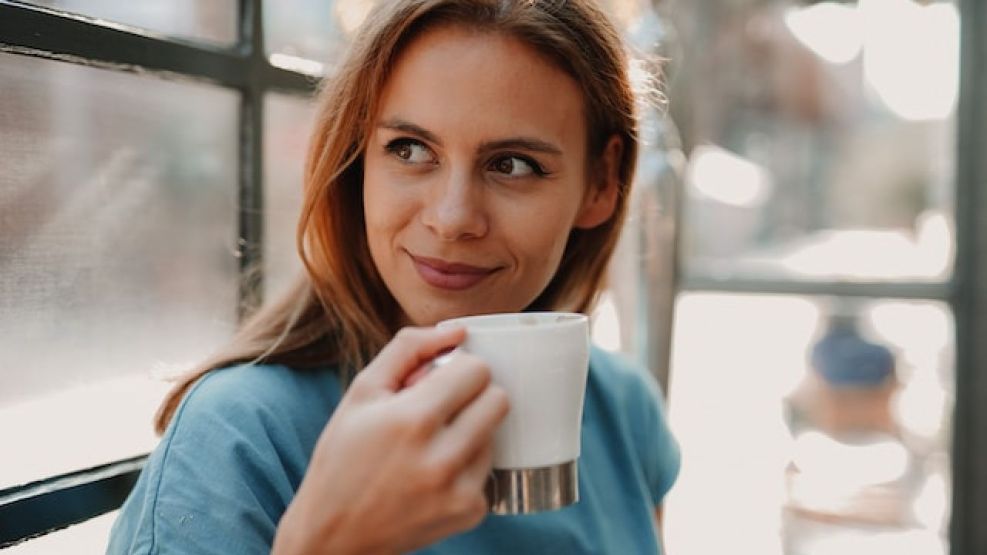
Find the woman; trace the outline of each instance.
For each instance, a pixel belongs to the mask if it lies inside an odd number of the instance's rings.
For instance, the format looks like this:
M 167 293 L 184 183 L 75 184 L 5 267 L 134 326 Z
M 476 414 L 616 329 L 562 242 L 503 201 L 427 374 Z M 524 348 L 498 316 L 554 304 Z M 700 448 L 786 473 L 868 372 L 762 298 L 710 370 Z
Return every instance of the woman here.
M 431 328 L 442 319 L 464 315 L 534 309 L 587 311 L 595 298 L 620 229 L 637 150 L 634 98 L 619 37 L 592 0 L 391 0 L 371 15 L 339 71 L 322 93 L 316 130 L 306 165 L 305 197 L 298 238 L 307 274 L 287 297 L 257 313 L 223 354 L 186 376 L 162 406 L 157 426 L 165 433 L 113 528 L 110 553 L 398 553 L 421 549 L 423 553 L 657 553 L 654 512 L 677 473 L 678 453 L 665 425 L 655 384 L 601 351 L 593 352 L 584 413 L 579 503 L 559 511 L 523 516 L 488 516 L 482 488 L 491 466 L 491 434 L 510 408 L 504 392 L 492 384 L 484 361 L 462 354 L 426 373 L 431 359 L 463 341 L 465 331 Z

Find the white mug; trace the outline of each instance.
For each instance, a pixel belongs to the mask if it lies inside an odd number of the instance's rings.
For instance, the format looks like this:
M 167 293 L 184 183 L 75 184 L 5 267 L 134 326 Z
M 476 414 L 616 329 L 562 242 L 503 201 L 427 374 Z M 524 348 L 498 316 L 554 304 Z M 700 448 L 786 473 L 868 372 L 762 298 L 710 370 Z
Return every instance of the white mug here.
M 493 382 L 505 389 L 511 404 L 510 412 L 495 433 L 493 467 L 491 508 L 496 512 L 513 514 L 555 509 L 578 501 L 577 460 L 580 454 L 580 435 L 589 359 L 589 329 L 587 316 L 575 313 L 539 312 L 498 314 L 464 317 L 439 322 L 438 328 L 457 326 L 467 328 L 467 337 L 458 349 L 474 354 L 489 366 Z

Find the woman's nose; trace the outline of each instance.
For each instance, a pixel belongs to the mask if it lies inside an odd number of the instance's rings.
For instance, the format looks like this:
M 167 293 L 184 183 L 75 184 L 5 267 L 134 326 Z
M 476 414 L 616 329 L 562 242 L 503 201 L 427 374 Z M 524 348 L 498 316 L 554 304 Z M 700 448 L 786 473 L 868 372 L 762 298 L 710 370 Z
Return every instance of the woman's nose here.
M 442 240 L 449 241 L 481 237 L 485 235 L 488 229 L 488 218 L 484 208 L 484 193 L 482 185 L 474 182 L 470 172 L 453 170 L 443 179 L 438 181 L 430 188 L 422 214 L 423 223 Z

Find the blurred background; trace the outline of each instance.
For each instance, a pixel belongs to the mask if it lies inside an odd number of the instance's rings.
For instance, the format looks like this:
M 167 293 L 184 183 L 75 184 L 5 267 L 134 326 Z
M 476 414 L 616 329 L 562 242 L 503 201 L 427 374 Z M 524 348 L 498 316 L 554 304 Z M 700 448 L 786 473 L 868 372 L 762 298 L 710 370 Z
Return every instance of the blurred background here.
M 640 362 L 664 386 L 670 423 L 683 448 L 682 474 L 666 501 L 664 536 L 668 553 L 867 554 L 941 555 L 949 552 L 957 323 L 951 296 L 957 248 L 957 110 L 961 78 L 961 10 L 955 2 L 906 0 L 808 1 L 784 0 L 603 0 L 638 57 L 637 74 L 662 59 L 663 98 L 642 113 L 643 148 L 627 227 L 593 323 L 594 341 Z M 300 201 L 301 166 L 313 115 L 310 93 L 339 57 L 375 0 L 140 0 L 56 0 L 33 2 L 0 1 L 0 370 L 0 507 L 27 500 L 44 513 L 53 505 L 44 492 L 80 482 L 96 485 L 131 479 L 156 440 L 149 423 L 169 377 L 199 361 L 231 335 L 246 303 L 277 295 L 300 268 L 294 248 L 294 222 Z M 114 514 L 111 503 L 50 522 L 50 528 L 83 522 L 7 548 L 10 554 L 102 551 Z

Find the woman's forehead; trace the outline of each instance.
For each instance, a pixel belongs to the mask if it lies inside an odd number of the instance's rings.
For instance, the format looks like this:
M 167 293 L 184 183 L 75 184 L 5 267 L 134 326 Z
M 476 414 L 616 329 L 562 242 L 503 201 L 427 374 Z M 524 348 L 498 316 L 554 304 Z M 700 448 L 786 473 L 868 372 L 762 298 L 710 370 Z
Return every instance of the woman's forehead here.
M 580 86 L 564 71 L 534 49 L 515 38 L 492 32 L 474 31 L 457 27 L 443 27 L 427 31 L 409 43 L 397 59 L 382 92 L 375 125 L 382 121 L 398 119 L 415 123 L 439 135 L 471 130 L 476 134 L 500 136 L 531 135 L 562 142 L 582 144 L 585 133 L 584 101 Z

